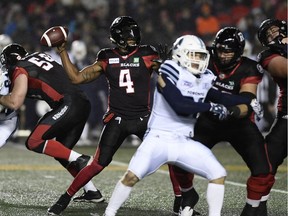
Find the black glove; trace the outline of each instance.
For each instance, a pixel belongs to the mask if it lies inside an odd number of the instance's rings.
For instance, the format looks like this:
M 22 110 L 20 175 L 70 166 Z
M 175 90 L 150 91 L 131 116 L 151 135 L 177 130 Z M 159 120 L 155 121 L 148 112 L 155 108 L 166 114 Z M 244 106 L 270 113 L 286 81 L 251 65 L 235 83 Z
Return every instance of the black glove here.
M 219 120 L 223 120 L 227 118 L 228 114 L 229 114 L 227 109 L 224 105 L 212 103 L 210 103 L 211 107 L 209 111 L 213 113 L 214 115 L 218 116 Z
M 161 64 L 166 60 L 168 59 L 172 59 L 171 58 L 172 49 L 168 49 L 168 45 L 167 44 L 163 45 L 162 44 L 158 44 L 157 48 L 158 56 L 159 54 L 159 59 L 155 59 L 152 61 L 157 62 Z

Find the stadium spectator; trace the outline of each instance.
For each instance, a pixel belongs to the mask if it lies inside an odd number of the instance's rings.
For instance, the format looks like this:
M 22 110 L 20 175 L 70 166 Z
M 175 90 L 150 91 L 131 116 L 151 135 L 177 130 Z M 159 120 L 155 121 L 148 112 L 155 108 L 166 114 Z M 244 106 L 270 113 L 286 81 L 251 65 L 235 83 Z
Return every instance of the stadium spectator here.
M 234 96 L 239 95 L 251 100 L 251 105 L 238 105 L 233 107 L 229 107 L 230 117 L 225 121 L 220 121 L 208 112 L 200 115 L 195 125 L 194 135 L 193 139 L 202 143 L 211 149 L 215 145 L 220 142 L 225 141 L 229 142 L 246 163 L 251 172 L 251 176 L 247 179 L 247 195 L 246 204 L 240 216 L 256 216 L 257 212 L 262 196 L 269 191 L 274 183 L 274 176 L 270 174 L 270 165 L 267 156 L 264 137 L 256 126 L 254 118 L 254 110 L 259 116 L 263 113 L 259 112 L 258 102 L 254 104 L 256 96 L 258 83 L 262 80 L 263 70 L 257 62 L 246 57 L 242 56 L 244 50 L 245 42 L 243 34 L 236 27 L 225 27 L 216 34 L 214 41 L 210 50 L 211 58 L 208 68 L 217 76 L 213 87 L 221 91 L 229 93 Z M 183 177 L 183 173 L 180 173 L 179 178 Z M 177 169 L 175 171 L 175 173 L 177 178 Z M 179 180 L 180 186 L 182 182 Z
M 203 3 L 200 8 L 201 13 L 200 14 L 196 19 L 196 31 L 199 36 L 204 39 L 205 44 L 210 44 L 210 43 L 214 36 L 220 28 L 220 25 L 217 19 L 217 17 L 212 14 L 212 9 L 210 4 L 208 3 Z
M 268 134 L 265 138 L 267 144 L 267 148 L 270 161 L 272 165 L 272 174 L 276 175 L 278 167 L 282 164 L 287 155 L 287 121 L 288 117 L 287 112 L 287 67 L 288 63 L 287 58 L 287 46 L 288 42 L 287 33 L 287 22 L 275 19 L 266 19 L 260 24 L 258 31 L 258 39 L 263 46 L 267 48 L 259 54 L 258 59 L 259 63 L 266 69 L 280 89 L 277 108 L 277 116 Z M 258 215 L 264 216 L 268 215 L 267 210 L 267 202 L 270 190 L 262 197 Z
M 4 48 L 1 54 L 1 62 L 7 70 L 12 83 L 12 89 L 9 95 L 0 95 L 0 104 L 13 110 L 18 110 L 23 104 L 25 99 L 30 97 L 39 100 L 43 100 L 48 103 L 52 110 L 46 113 L 39 121 L 32 131 L 25 143 L 27 148 L 32 151 L 54 157 L 72 176 L 76 176 L 79 171 L 87 164 L 91 157 L 86 155 L 82 155 L 72 149 L 79 139 L 90 112 L 90 103 L 81 89 L 71 83 L 66 74 L 62 66 L 57 63 L 47 54 L 38 52 L 30 54 L 19 44 L 13 43 Z M 103 198 L 99 190 L 96 189 L 92 182 L 87 182 L 83 189 L 92 193 L 95 202 L 103 201 Z
M 67 73 L 73 84 L 88 83 L 104 75 L 108 81 L 109 89 L 109 106 L 103 118 L 104 126 L 100 137 L 98 146 L 92 163 L 83 169 L 77 176 L 67 190 L 52 207 L 47 210 L 49 215 L 60 214 L 68 205 L 71 199 L 79 189 L 111 163 L 113 156 L 126 138 L 131 135 L 136 135 L 142 140 L 147 127 L 148 120 L 150 113 L 150 81 L 153 70 L 157 70 L 160 64 L 151 60 L 159 58 L 156 50 L 152 46 L 146 45 L 140 45 L 141 40 L 140 29 L 136 21 L 131 16 L 120 16 L 113 21 L 110 27 L 110 40 L 117 46 L 113 48 L 100 49 L 95 62 L 79 71 L 77 67 L 72 63 L 65 48 L 66 42 L 58 48 L 61 59 Z M 177 186 L 173 187 L 177 190 L 173 193 L 180 193 L 178 184 L 176 181 Z M 74 200 L 81 200 L 82 196 L 74 198 Z

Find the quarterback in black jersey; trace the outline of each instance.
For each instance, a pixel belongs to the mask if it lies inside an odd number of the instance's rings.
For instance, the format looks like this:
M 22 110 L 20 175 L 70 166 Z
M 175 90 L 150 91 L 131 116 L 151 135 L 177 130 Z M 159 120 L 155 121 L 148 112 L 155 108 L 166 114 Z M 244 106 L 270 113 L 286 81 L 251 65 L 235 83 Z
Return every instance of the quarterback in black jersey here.
M 263 46 L 267 48 L 258 55 L 258 60 L 265 70 L 266 69 L 273 79 L 278 86 L 280 91 L 278 100 L 277 109 L 277 115 L 275 120 L 269 132 L 265 138 L 270 161 L 272 166 L 272 174 L 275 175 L 277 171 L 279 165 L 281 165 L 287 156 L 287 121 L 288 117 L 287 112 L 287 64 L 288 66 L 287 55 L 288 42 L 287 33 L 287 23 L 284 21 L 273 19 L 267 19 L 262 22 L 258 30 L 258 38 L 260 42 Z M 261 203 L 261 215 L 267 215 L 267 209 L 266 204 L 268 197 L 267 195 L 266 199 L 263 199 Z
M 19 44 L 13 43 L 5 46 L 1 54 L 1 63 L 7 68 L 12 88 L 8 95 L 0 95 L 0 104 L 17 111 L 24 102 L 25 98 L 30 98 L 38 100 L 43 100 L 50 106 L 51 110 L 46 113 L 38 122 L 27 139 L 26 146 L 29 150 L 54 157 L 65 168 L 74 176 L 87 164 L 91 157 L 86 155 L 82 155 L 72 150 L 80 137 L 90 112 L 90 103 L 81 89 L 71 83 L 62 66 L 57 63 L 46 53 L 37 53 L 28 54 L 26 50 Z M 83 189 L 92 189 L 96 190 L 92 182 Z
M 264 138 L 254 122 L 254 115 L 253 102 L 251 106 L 243 105 L 239 105 L 227 108 L 230 110 L 230 117 L 223 121 L 221 121 L 208 113 L 202 113 L 199 117 L 195 125 L 194 135 L 193 139 L 202 143 L 210 148 L 222 141 L 228 141 L 243 159 L 251 171 L 251 175 L 247 181 L 247 197 L 246 204 L 240 216 L 256 216 L 258 207 L 261 199 L 271 188 L 274 182 L 274 176 L 270 174 L 270 164 L 267 160 L 266 147 Z M 258 83 L 261 81 L 263 73 L 262 68 L 257 62 L 246 57 L 242 56 L 245 44 L 245 40 L 242 33 L 236 28 L 232 27 L 227 27 L 222 29 L 217 33 L 210 50 L 211 59 L 208 67 L 217 77 L 213 86 L 216 89 L 234 95 L 239 95 L 249 98 L 255 102 Z M 184 175 L 179 174 L 179 178 Z
M 98 146 L 92 163 L 84 168 L 82 172 L 75 178 L 65 194 L 62 195 L 55 205 L 48 209 L 48 214 L 60 214 L 68 205 L 71 199 L 77 191 L 91 179 L 100 173 L 104 168 L 110 164 L 113 156 L 126 138 L 130 135 L 135 135 L 142 139 L 147 128 L 147 124 L 150 113 L 150 80 L 153 71 L 158 70 L 159 66 L 159 62 L 151 61 L 159 58 L 158 53 L 154 47 L 147 45 L 140 45 L 141 38 L 140 33 L 140 29 L 136 21 L 132 18 L 128 16 L 120 16 L 113 21 L 110 27 L 110 40 L 117 46 L 114 48 L 108 48 L 100 50 L 94 63 L 84 68 L 79 72 L 77 68 L 72 64 L 65 49 L 65 43 L 61 45 L 58 49 L 63 65 L 73 84 L 87 83 L 98 78 L 101 74 L 107 78 L 109 88 L 108 105 L 107 111 L 103 118 L 104 126 L 100 137 Z M 181 195 L 177 182 L 173 183 L 173 175 L 170 175 L 174 190 L 178 190 Z

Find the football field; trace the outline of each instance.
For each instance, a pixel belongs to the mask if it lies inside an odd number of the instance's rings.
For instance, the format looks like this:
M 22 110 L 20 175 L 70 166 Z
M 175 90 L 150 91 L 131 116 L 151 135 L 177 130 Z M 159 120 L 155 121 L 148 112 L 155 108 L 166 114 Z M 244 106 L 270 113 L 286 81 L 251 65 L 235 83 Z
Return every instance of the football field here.
M 48 156 L 35 153 L 27 150 L 23 144 L 9 143 L 0 150 L 0 216 L 42 216 L 46 215 L 47 208 L 51 206 L 66 189 L 70 185 L 72 178 L 54 159 Z M 167 166 L 163 166 L 157 173 L 147 177 L 137 184 L 134 188 L 129 199 L 119 211 L 119 216 L 171 216 L 174 197 L 169 177 L 167 170 Z M 228 173 L 225 190 L 225 197 L 222 216 L 239 216 L 242 209 L 245 203 L 246 191 L 245 183 L 249 175 L 249 171 L 242 160 L 229 145 L 222 143 L 212 149 L 219 160 L 226 168 Z M 101 191 L 106 200 L 104 203 L 95 204 L 87 203 L 75 203 L 72 201 L 62 215 L 73 216 L 101 216 L 104 212 L 114 187 L 116 183 L 123 174 L 127 168 L 128 163 L 136 148 L 127 145 L 120 148 L 114 157 L 112 163 L 97 176 L 93 178 L 93 182 Z M 269 216 L 287 216 L 287 160 L 285 163 L 280 167 L 276 177 L 276 182 L 271 193 L 269 203 Z M 195 208 L 198 211 L 204 216 L 208 216 L 205 195 L 207 183 L 205 179 L 196 176 L 194 184 L 201 198 Z M 96 148 L 94 145 L 89 147 L 79 147 L 75 148 L 78 152 L 93 155 Z

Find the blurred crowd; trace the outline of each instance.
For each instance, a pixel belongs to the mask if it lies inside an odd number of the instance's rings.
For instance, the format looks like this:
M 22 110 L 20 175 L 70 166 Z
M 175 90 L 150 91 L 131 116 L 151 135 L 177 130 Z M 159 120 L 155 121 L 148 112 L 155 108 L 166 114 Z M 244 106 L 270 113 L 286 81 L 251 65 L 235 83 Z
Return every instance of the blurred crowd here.
M 160 43 L 170 44 L 181 35 L 186 34 L 195 34 L 201 37 L 209 47 L 217 31 L 224 26 L 236 26 L 244 33 L 249 49 L 248 55 L 253 59 L 263 49 L 257 39 L 256 34 L 258 28 L 261 22 L 267 18 L 276 18 L 282 20 L 287 20 L 287 0 L 231 0 L 227 1 L 223 0 L 160 0 L 156 1 L 152 0 L 0 0 L 0 33 L 9 35 L 13 41 L 22 44 L 29 52 L 38 51 L 54 52 L 46 48 L 41 46 L 39 42 L 40 38 L 44 31 L 52 26 L 59 25 L 67 26 L 69 30 L 68 46 L 70 47 L 75 40 L 84 42 L 85 48 L 85 62 L 81 62 L 81 67 L 94 62 L 97 52 L 102 48 L 113 46 L 109 39 L 109 27 L 114 18 L 121 15 L 130 15 L 138 22 L 141 28 L 142 36 L 142 44 L 150 44 L 156 46 Z M 105 98 L 107 95 L 107 87 L 105 79 L 99 79 L 96 83 L 83 86 L 89 96 L 92 103 L 92 111 L 89 123 L 91 131 L 100 131 L 95 129 L 101 127 L 101 120 L 107 106 Z M 35 124 L 40 114 L 32 111 L 36 108 L 35 102 L 27 100 L 25 111 L 26 115 L 25 126 L 22 122 L 22 128 L 30 129 Z M 270 84 L 268 79 L 265 91 L 269 92 Z M 95 134 L 92 136 L 97 136 L 100 134 Z

